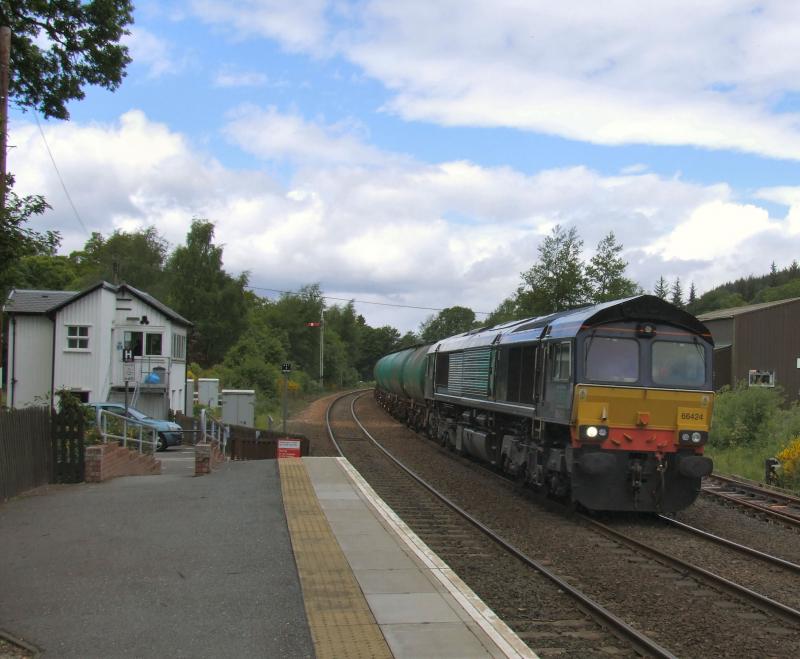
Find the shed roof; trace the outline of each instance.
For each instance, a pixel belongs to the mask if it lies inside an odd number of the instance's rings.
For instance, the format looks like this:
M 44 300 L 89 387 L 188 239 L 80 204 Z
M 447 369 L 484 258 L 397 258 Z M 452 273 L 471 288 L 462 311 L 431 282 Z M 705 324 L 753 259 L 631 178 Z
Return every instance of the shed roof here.
M 714 320 L 734 318 L 736 316 L 752 313 L 765 309 L 773 307 L 792 303 L 800 301 L 799 297 L 787 299 L 724 309 L 714 311 L 703 314 L 696 317 L 703 322 Z
M 3 309 L 6 313 L 35 314 L 45 314 L 55 312 L 82 298 L 98 289 L 103 288 L 117 294 L 122 293 L 128 293 L 140 299 L 177 323 L 187 326 L 192 326 L 191 322 L 149 294 L 127 284 L 113 285 L 105 281 L 101 281 L 79 292 L 71 291 L 46 291 L 22 289 L 13 289 Z
M 68 299 L 76 295 L 75 291 L 34 290 L 29 289 L 12 289 L 3 307 L 3 311 L 10 314 L 45 314 L 53 308 Z

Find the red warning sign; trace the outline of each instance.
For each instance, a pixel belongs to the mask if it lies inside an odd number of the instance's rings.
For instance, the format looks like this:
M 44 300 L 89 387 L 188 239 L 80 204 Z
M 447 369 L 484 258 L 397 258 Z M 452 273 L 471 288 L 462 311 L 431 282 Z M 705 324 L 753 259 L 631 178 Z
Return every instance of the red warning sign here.
M 277 458 L 301 458 L 301 453 L 300 440 L 290 439 L 278 439 L 277 454 Z

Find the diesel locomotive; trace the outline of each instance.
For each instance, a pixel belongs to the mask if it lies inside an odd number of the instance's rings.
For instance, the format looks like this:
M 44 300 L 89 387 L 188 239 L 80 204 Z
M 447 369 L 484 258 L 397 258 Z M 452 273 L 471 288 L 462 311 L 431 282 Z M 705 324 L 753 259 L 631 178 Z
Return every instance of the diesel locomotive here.
M 376 400 L 391 414 L 450 449 L 485 462 L 531 486 L 591 510 L 674 512 L 688 507 L 699 494 L 701 478 L 712 473 L 712 461 L 703 454 L 710 427 L 714 396 L 712 388 L 713 341 L 707 328 L 692 315 L 654 296 L 644 295 L 475 330 L 426 345 L 415 346 L 386 355 L 375 364 Z

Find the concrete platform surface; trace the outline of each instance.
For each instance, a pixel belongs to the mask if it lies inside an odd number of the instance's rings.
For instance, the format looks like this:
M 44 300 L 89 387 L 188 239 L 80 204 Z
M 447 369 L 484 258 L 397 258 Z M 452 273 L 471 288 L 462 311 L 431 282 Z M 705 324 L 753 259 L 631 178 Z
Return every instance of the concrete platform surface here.
M 395 659 L 406 659 L 424 657 L 451 658 L 494 657 L 532 657 L 536 656 L 388 507 L 344 458 L 310 458 L 303 460 L 320 505 L 335 537 L 355 576 L 375 619 Z
M 183 463 L 175 473 L 152 476 L 126 477 L 95 485 L 55 486 L 48 491 L 0 503 L 0 629 L 40 647 L 46 657 L 114 658 L 119 657 L 313 657 L 314 653 L 284 514 L 276 461 L 229 462 L 209 476 L 187 479 Z M 169 450 L 166 455 L 185 458 L 182 451 Z

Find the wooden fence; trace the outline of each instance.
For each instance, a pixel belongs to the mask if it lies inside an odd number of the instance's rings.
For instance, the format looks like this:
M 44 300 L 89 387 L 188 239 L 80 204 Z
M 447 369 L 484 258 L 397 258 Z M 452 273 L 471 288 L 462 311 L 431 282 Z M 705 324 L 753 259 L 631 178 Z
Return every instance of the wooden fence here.
M 23 491 L 46 484 L 52 480 L 52 451 L 50 410 L 46 407 L 33 407 L 15 410 L 0 410 L 0 501 L 15 496 Z

